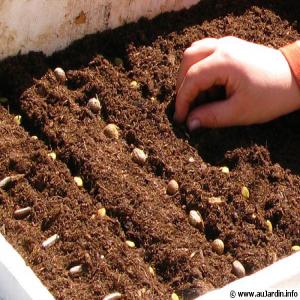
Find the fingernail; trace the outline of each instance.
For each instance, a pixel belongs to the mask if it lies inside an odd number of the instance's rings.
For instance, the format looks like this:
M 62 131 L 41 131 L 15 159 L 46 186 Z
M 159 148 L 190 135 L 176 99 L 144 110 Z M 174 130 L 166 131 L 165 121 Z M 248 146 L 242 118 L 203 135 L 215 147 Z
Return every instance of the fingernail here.
M 190 131 L 193 131 L 199 128 L 200 126 L 200 121 L 197 119 L 193 119 L 188 122 L 188 126 Z

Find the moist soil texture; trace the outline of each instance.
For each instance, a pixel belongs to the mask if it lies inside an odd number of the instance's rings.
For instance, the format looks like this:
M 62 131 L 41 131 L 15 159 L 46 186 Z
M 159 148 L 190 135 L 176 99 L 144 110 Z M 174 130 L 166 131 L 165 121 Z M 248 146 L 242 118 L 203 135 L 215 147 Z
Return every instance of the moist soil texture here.
M 300 116 L 297 112 L 263 125 L 197 131 L 191 134 L 185 128 L 173 122 L 176 74 L 184 51 L 192 42 L 205 37 L 221 37 L 230 35 L 277 48 L 300 38 L 300 4 L 296 1 L 202 1 L 191 9 L 162 15 L 150 21 L 142 20 L 115 30 L 89 36 L 73 44 L 67 49 L 48 57 L 38 52 L 9 58 L 0 63 L 0 95 L 3 103 L 0 107 L 0 180 L 10 176 L 11 181 L 0 188 L 0 231 L 19 252 L 56 299 L 100 299 L 114 292 L 120 293 L 123 299 L 170 299 L 173 292 L 183 299 L 192 299 L 215 288 L 219 288 L 237 279 L 232 265 L 235 260 L 240 261 L 249 275 L 292 253 L 292 246 L 300 244 L 300 155 Z M 104 127 L 112 123 L 118 127 L 119 138 L 108 137 Z M 97 97 L 102 105 L 98 114 L 90 110 L 88 100 Z M 167 194 L 167 185 L 172 178 L 178 182 L 179 190 L 173 195 Z M 143 150 L 147 158 L 144 163 L 138 162 L 132 153 L 135 147 Z M 212 241 L 220 238 L 224 244 L 224 252 L 217 254 L 212 247 Z M 54 72 L 55 67 L 64 68 L 67 78 L 65 82 L 58 81 Z M 203 220 L 196 227 L 189 217 L 191 210 L 197 211 Z M 43 248 L 43 242 L 56 233 L 59 237 L 53 245 Z M 243 186 L 248 188 L 249 198 L 242 194 Z M 74 177 L 80 177 L 83 186 L 76 184 Z M 223 166 L 229 167 L 229 173 L 220 171 Z M 16 123 L 16 114 L 21 116 L 21 124 Z M 21 208 L 27 208 L 27 213 L 19 214 Z

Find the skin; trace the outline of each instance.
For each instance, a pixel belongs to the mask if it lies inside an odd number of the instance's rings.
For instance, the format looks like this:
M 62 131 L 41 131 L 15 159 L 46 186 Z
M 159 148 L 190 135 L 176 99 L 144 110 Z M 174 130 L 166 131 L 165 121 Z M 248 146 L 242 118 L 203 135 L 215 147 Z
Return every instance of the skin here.
M 174 118 L 179 123 L 186 122 L 191 131 L 201 127 L 225 127 L 239 125 L 247 125 L 263 123 L 294 111 L 300 108 L 300 89 L 284 55 L 278 50 L 252 43 L 233 37 L 225 37 L 220 39 L 208 38 L 193 43 L 184 53 L 177 80 L 176 89 L 177 89 L 176 108 Z M 198 95 L 217 85 L 221 85 L 225 87 L 227 98 L 223 101 L 219 101 L 203 104 L 190 111 L 190 106 Z

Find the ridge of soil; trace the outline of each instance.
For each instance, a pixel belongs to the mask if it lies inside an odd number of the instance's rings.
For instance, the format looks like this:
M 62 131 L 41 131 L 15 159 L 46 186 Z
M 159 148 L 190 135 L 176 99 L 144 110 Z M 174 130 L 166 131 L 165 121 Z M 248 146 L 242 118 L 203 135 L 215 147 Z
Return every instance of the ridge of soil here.
M 274 47 L 280 47 L 299 38 L 298 20 L 300 7 L 295 1 L 240 1 L 238 6 L 231 1 L 203 1 L 189 10 L 162 15 L 152 21 L 141 20 L 138 24 L 130 24 L 119 29 L 87 37 L 49 58 L 37 53 L 8 59 L 0 64 L 0 91 L 10 99 L 10 107 L 1 108 L 0 129 L 7 138 L 2 140 L 0 156 L 4 163 L 0 167 L 2 177 L 12 173 L 24 173 L 25 177 L 5 191 L 1 191 L 1 224 L 5 225 L 5 235 L 29 263 L 44 283 L 58 299 L 74 299 L 75 294 L 83 299 L 96 299 L 116 290 L 124 294 L 126 299 L 169 299 L 173 290 L 184 299 L 191 299 L 213 288 L 221 287 L 237 278 L 232 272 L 232 262 L 237 259 L 243 264 L 248 275 L 291 253 L 291 245 L 300 245 L 300 204 L 299 113 L 295 113 L 265 125 L 237 128 L 206 130 L 190 135 L 185 128 L 173 124 L 176 74 L 183 51 L 195 40 L 209 36 L 217 37 L 232 35 Z M 36 135 L 55 151 L 60 162 L 47 158 L 47 148 L 39 141 L 34 141 L 21 129 L 14 124 L 9 109 L 22 114 L 24 129 Z M 16 206 L 34 205 L 34 214 L 25 220 L 16 220 L 11 217 Z M 199 230 L 189 224 L 188 215 L 191 209 L 200 211 L 204 221 L 204 230 Z M 62 237 L 56 245 L 45 251 L 39 248 L 42 240 L 58 231 Z M 143 167 L 132 160 L 131 153 L 134 147 L 142 148 L 149 157 Z M 102 129 L 109 123 L 115 123 L 120 129 L 120 137 L 117 141 L 106 137 Z M 102 105 L 101 116 L 93 115 L 87 107 L 88 99 L 97 96 Z M 56 66 L 62 66 L 67 72 L 68 81 L 64 85 L 57 81 L 52 70 Z M 180 186 L 179 193 L 173 196 L 166 195 L 166 185 L 170 179 L 176 179 Z M 211 250 L 211 242 L 216 238 L 223 239 L 226 253 L 218 255 Z M 68 274 L 68 268 L 79 263 L 84 265 L 84 273 L 74 278 Z M 103 205 L 109 217 L 94 220 L 90 217 Z M 83 177 L 85 193 L 74 184 L 72 176 Z M 250 189 L 250 198 L 246 199 L 240 194 L 243 185 Z M 114 66 L 113 61 L 116 56 L 122 58 L 125 66 Z M 210 204 L 210 197 L 221 197 L 223 204 Z M 131 249 L 125 245 L 125 239 L 134 241 L 137 249 Z M 223 174 L 218 168 L 223 165 L 230 167 L 230 174 Z M 136 89 L 130 87 L 131 80 L 136 80 L 140 86 Z M 272 221 L 273 233 L 269 232 L 266 220 Z M 99 248 L 104 252 L 105 264 L 99 257 Z M 155 269 L 155 277 L 149 273 L 149 265 Z

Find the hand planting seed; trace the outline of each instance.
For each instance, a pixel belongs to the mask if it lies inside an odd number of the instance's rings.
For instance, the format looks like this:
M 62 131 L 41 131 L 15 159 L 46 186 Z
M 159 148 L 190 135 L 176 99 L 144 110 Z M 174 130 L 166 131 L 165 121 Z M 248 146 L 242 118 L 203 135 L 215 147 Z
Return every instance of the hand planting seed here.
M 189 221 L 191 225 L 202 230 L 204 229 L 204 223 L 202 218 L 199 212 L 194 210 L 191 210 L 189 213 Z
M 107 295 L 102 299 L 105 300 L 117 300 L 122 298 L 122 294 L 118 292 L 113 292 L 115 293 L 112 293 L 108 295 Z
M 66 77 L 65 71 L 62 68 L 58 67 L 54 70 L 54 73 L 57 80 L 61 83 L 64 83 L 65 82 L 67 78 Z
M 144 151 L 138 148 L 134 148 L 132 152 L 132 157 L 133 161 L 134 161 L 139 164 L 141 165 L 145 164 L 146 160 L 147 160 L 147 156 Z
M 224 245 L 223 241 L 219 239 L 215 239 L 212 243 L 212 250 L 218 254 L 221 255 L 224 253 Z
M 177 180 L 176 182 L 173 178 L 172 180 L 170 180 L 167 186 L 167 193 L 170 195 L 174 195 L 178 192 L 179 188 L 179 186 L 177 182 Z
M 250 195 L 249 189 L 245 186 L 243 186 L 241 190 L 242 196 L 247 199 L 249 199 Z
M 0 104 L 6 104 L 8 101 L 9 100 L 5 97 L 0 97 Z
M 103 207 L 101 208 L 97 211 L 97 215 L 100 217 L 105 217 L 106 215 L 106 209 Z
M 220 171 L 225 174 L 229 174 L 229 172 L 230 172 L 228 167 L 226 166 L 224 166 L 220 168 Z
M 237 260 L 235 260 L 232 265 L 232 270 L 235 275 L 240 278 L 244 277 L 246 274 L 246 272 L 244 266 Z
M 123 66 L 124 64 L 123 60 L 121 58 L 117 57 L 114 59 L 114 64 L 117 66 Z
M 0 188 L 4 188 L 5 187 L 10 183 L 24 177 L 24 174 L 17 174 L 19 175 L 14 175 L 6 177 L 0 181 Z
M 69 270 L 70 274 L 73 275 L 77 274 L 82 272 L 83 268 L 82 269 L 82 265 L 76 265 L 78 266 L 71 267 Z
M 50 247 L 54 245 L 59 239 L 60 238 L 58 234 L 54 234 L 54 235 L 45 240 L 42 244 L 42 247 L 45 249 Z
M 171 296 L 171 300 L 180 300 L 179 296 L 175 293 L 173 292 Z
M 30 214 L 32 210 L 32 208 L 30 207 L 26 207 L 24 208 L 18 209 L 14 211 L 14 216 L 16 219 L 20 219 L 24 218 Z
M 14 122 L 18 125 L 20 126 L 22 121 L 22 116 L 18 115 L 17 114 L 14 118 Z
M 273 232 L 273 228 L 272 224 L 270 220 L 268 220 L 267 219 L 266 224 L 268 228 L 268 230 L 271 234 Z
M 292 246 L 291 250 L 293 251 L 291 252 L 296 252 L 300 251 L 300 246 L 298 245 L 294 245 L 295 246 Z
M 130 87 L 133 89 L 138 89 L 139 87 L 139 83 L 137 81 L 133 81 L 130 83 Z
M 128 240 L 124 243 L 127 243 L 125 244 L 131 248 L 135 248 L 135 243 L 132 241 Z
M 211 197 L 209 198 L 208 199 L 208 203 L 212 205 L 216 204 L 220 204 L 224 203 L 224 199 L 223 201 L 221 197 Z
M 50 152 L 52 153 L 48 153 L 48 155 L 52 160 L 56 160 L 56 156 L 57 157 L 55 152 Z
M 101 105 L 99 100 L 96 96 L 96 98 L 93 98 L 89 99 L 89 100 L 87 104 L 88 108 L 94 113 L 96 114 L 100 113 L 101 109 Z
M 104 129 L 103 131 L 106 136 L 113 139 L 118 139 L 119 137 L 119 128 L 114 124 L 108 124 Z
M 83 185 L 83 179 L 82 181 L 81 177 L 75 176 L 74 179 L 75 182 L 78 187 L 82 187 Z

